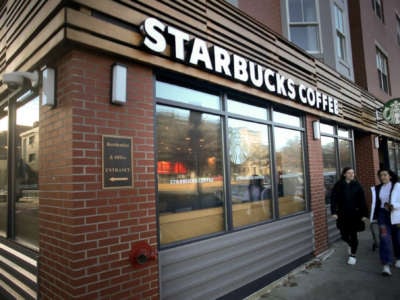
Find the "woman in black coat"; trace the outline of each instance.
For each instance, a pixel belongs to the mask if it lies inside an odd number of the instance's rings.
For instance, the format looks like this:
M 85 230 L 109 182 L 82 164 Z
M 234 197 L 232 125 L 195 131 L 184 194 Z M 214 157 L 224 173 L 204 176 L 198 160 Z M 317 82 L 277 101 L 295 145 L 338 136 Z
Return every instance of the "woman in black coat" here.
M 356 255 L 358 244 L 358 232 L 364 230 L 365 228 L 364 222 L 368 220 L 368 211 L 364 191 L 360 183 L 356 181 L 353 168 L 345 167 L 341 175 L 341 179 L 337 182 L 333 188 L 331 196 L 331 209 L 332 215 L 337 221 L 337 226 L 341 234 L 341 238 L 349 245 L 349 257 L 347 263 L 351 265 L 356 264 Z

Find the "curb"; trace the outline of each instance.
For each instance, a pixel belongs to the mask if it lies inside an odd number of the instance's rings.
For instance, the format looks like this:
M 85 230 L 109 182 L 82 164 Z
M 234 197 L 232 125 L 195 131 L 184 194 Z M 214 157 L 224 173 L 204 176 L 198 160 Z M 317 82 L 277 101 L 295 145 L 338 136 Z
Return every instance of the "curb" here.
M 246 300 L 259 300 L 271 293 L 274 288 L 282 286 L 286 284 L 290 284 L 290 283 L 294 276 L 306 270 L 316 266 L 319 266 L 331 256 L 336 250 L 332 248 L 325 251 L 318 255 L 314 258 L 300 266 L 296 268 L 287 274 L 277 280 L 272 282 L 263 288 L 243 299 Z

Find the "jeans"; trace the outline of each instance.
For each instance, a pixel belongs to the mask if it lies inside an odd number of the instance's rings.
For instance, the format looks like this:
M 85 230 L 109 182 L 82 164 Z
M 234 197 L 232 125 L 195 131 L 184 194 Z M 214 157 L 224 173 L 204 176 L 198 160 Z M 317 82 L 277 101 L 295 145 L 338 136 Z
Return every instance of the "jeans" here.
M 397 227 L 397 225 L 391 225 L 390 213 L 386 209 L 380 208 L 378 215 L 378 221 L 380 237 L 380 243 L 379 247 L 380 257 L 382 264 L 386 265 L 387 264 L 391 264 L 395 257 L 400 260 L 400 228 Z

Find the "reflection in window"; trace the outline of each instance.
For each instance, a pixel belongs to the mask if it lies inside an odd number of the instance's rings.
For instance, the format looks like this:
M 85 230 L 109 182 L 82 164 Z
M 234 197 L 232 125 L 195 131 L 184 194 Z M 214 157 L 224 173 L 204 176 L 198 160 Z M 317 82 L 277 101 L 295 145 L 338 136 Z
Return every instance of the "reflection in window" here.
M 233 225 L 236 227 L 251 224 L 270 219 L 272 218 L 272 202 L 271 204 L 272 193 L 270 166 L 268 126 L 244 121 L 229 119 L 228 125 L 229 151 L 229 155 L 231 174 L 231 191 L 233 208 Z
M 166 244 L 203 235 L 224 231 L 223 192 L 223 174 L 221 124 L 220 117 L 204 113 L 158 105 L 156 111 L 157 117 L 158 196 L 160 219 L 160 236 L 161 244 Z
M 15 221 L 16 239 L 21 242 L 31 245 L 38 246 L 38 190 L 38 181 L 39 163 L 37 159 L 39 151 L 39 98 L 35 98 L 19 107 L 17 110 L 17 122 L 16 126 L 17 138 L 17 144 L 16 157 L 17 161 L 16 170 L 16 210 Z
M 1 110 L 0 129 L 0 235 L 4 237 L 6 236 L 7 228 L 7 212 L 8 204 L 7 206 L 8 194 L 8 174 L 7 170 L 8 152 L 8 123 L 7 110 Z
M 228 112 L 241 115 L 250 116 L 253 118 L 261 119 L 262 120 L 266 120 L 267 118 L 267 110 L 264 108 L 259 107 L 232 100 L 228 100 Z
M 341 171 L 344 167 L 349 167 L 354 168 L 353 149 L 353 134 L 352 130 L 342 128 L 338 128 L 338 126 L 321 123 L 321 143 L 323 155 L 324 180 L 326 205 L 330 203 L 330 196 L 331 190 L 334 184 L 338 179 Z
M 345 168 L 346 167 L 353 167 L 352 146 L 352 145 L 351 141 L 339 139 L 339 156 L 341 169 Z
M 334 185 L 337 180 L 337 165 L 335 138 L 322 136 L 321 140 L 323 159 L 323 172 L 324 178 L 325 196 L 326 204 L 330 203 L 330 194 L 332 189 Z
M 220 101 L 219 96 L 206 93 L 188 88 L 183 87 L 159 81 L 156 81 L 156 97 L 170 100 L 182 103 L 196 105 L 202 107 L 214 109 L 220 109 Z
M 296 127 L 300 127 L 301 125 L 301 121 L 300 117 L 276 111 L 274 111 L 273 114 L 273 120 L 278 123 Z
M 302 133 L 299 131 L 275 127 L 274 130 L 275 140 L 276 166 L 278 174 L 279 215 L 284 216 L 306 210 L 305 195 L 304 164 L 303 157 L 303 150 Z
M 376 50 L 376 60 L 378 75 L 378 77 L 380 89 L 388 94 L 390 94 L 390 83 L 389 78 L 388 63 L 388 59 L 386 55 L 384 54 L 382 50 L 377 47 Z

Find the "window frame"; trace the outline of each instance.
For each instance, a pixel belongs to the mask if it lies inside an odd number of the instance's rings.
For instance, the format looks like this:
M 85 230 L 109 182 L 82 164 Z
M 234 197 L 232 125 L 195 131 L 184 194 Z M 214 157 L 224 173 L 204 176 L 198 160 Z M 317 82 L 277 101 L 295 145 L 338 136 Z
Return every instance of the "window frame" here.
M 208 239 L 211 237 L 223 235 L 273 222 L 309 212 L 310 208 L 309 177 L 308 179 L 309 170 L 307 156 L 307 137 L 305 125 L 305 113 L 290 108 L 277 105 L 271 103 L 253 96 L 249 96 L 238 92 L 197 81 L 195 79 L 185 80 L 186 76 L 181 76 L 160 71 L 155 73 L 154 80 L 154 100 L 155 106 L 160 105 L 191 110 L 216 115 L 221 117 L 222 127 L 223 171 L 224 177 L 223 184 L 224 190 L 223 195 L 224 199 L 223 208 L 223 212 L 225 220 L 225 226 L 224 231 L 200 236 L 165 244 L 160 244 L 160 237 L 158 233 L 158 241 L 161 249 L 166 249 L 194 242 Z M 271 165 L 272 205 L 271 218 L 263 221 L 237 227 L 233 227 L 233 210 L 230 167 L 229 161 L 228 136 L 227 131 L 229 118 L 256 123 L 268 126 L 270 159 Z M 274 132 L 275 127 L 290 129 L 299 131 L 301 135 L 302 156 L 302 160 L 304 176 L 304 210 L 283 216 L 279 216 L 279 201 L 277 185 L 276 172 L 275 137 Z M 155 91 L 157 81 L 162 81 L 177 85 L 215 94 L 218 90 L 222 102 L 220 110 L 217 110 L 174 101 L 168 99 L 157 97 Z M 229 112 L 227 106 L 228 100 L 233 100 L 254 106 L 261 107 L 267 110 L 267 118 L 263 120 L 255 118 L 250 115 L 245 116 L 240 114 Z M 272 118 L 273 111 L 276 111 L 296 116 L 300 118 L 300 127 L 293 126 L 274 122 Z M 157 172 L 158 151 L 155 148 L 155 172 Z M 156 190 L 157 208 L 159 204 L 158 197 L 158 180 L 156 180 Z M 158 208 L 157 211 L 157 223 L 160 227 L 160 216 Z M 158 134 L 155 127 L 155 141 Z
M 301 48 L 308 53 L 313 55 L 317 55 L 323 53 L 323 47 L 321 35 L 321 26 L 319 9 L 319 5 L 318 1 L 314 0 L 313 0 L 315 5 L 316 19 L 314 22 L 310 21 L 302 21 L 304 22 L 294 21 L 292 22 L 290 18 L 290 12 L 289 1 L 291 0 L 285 0 L 286 8 L 286 16 L 288 27 L 288 39 L 299 47 Z M 303 48 L 292 40 L 291 33 L 291 28 L 294 27 L 306 27 L 308 26 L 317 27 L 317 39 L 316 43 L 318 47 L 318 51 L 308 50 Z M 301 1 L 301 5 L 303 8 L 303 1 L 305 0 L 300 0 Z M 303 18 L 304 20 L 304 16 L 303 14 Z
M 15 96 L 12 99 L 6 100 L 0 103 L 0 108 L 7 108 L 8 125 L 7 140 L 8 147 L 7 156 L 7 189 L 8 193 L 6 202 L 7 202 L 6 214 L 7 218 L 5 234 L 0 236 L 0 238 L 16 243 L 35 251 L 39 251 L 39 246 L 31 244 L 19 239 L 17 235 L 16 224 L 16 214 L 17 210 L 16 206 L 17 194 L 17 174 L 16 170 L 17 164 L 17 138 L 18 140 L 17 131 L 17 110 L 27 103 L 39 97 L 39 104 L 40 102 L 40 97 L 37 91 L 28 90 L 28 91 Z M 38 240 L 36 244 L 40 244 Z M 36 155 L 36 161 L 38 158 Z
M 376 45 L 376 52 L 375 58 L 376 62 L 376 66 L 378 74 L 379 87 L 381 91 L 385 92 L 386 94 L 391 95 L 390 73 L 389 68 L 389 64 L 388 57 L 386 53 L 380 46 Z M 385 81 L 385 77 L 383 76 L 386 76 L 386 81 Z M 385 84 L 386 82 L 386 90 L 385 88 Z
M 399 14 L 396 13 L 395 16 L 396 14 L 396 37 L 398 46 L 400 47 L 400 18 Z
M 372 8 L 376 17 L 383 23 L 385 23 L 384 13 L 383 2 L 382 0 L 372 0 Z
M 334 18 L 336 37 L 336 53 L 338 58 L 343 61 L 347 62 L 348 58 L 347 44 L 347 40 L 345 30 L 345 25 L 344 12 L 342 8 L 337 5 L 337 3 L 334 3 Z M 341 19 L 341 24 L 342 28 L 339 28 L 337 20 L 338 17 L 342 18 Z M 339 15 L 337 14 L 340 13 Z
M 339 180 L 341 171 L 345 166 L 341 165 L 340 151 L 339 148 L 339 141 L 342 140 L 347 141 L 351 143 L 351 152 L 352 168 L 356 171 L 355 153 L 354 136 L 354 130 L 345 126 L 342 126 L 338 124 L 334 124 L 327 122 L 321 121 L 321 124 L 332 126 L 334 130 L 333 134 L 331 133 L 321 132 L 321 137 L 326 137 L 333 138 L 334 140 L 336 167 L 336 172 L 337 176 L 336 180 Z M 348 131 L 350 135 L 349 137 L 345 137 L 340 135 L 338 131 L 342 129 Z M 326 206 L 330 206 L 330 203 L 325 202 Z M 321 147 L 322 149 L 322 144 Z

